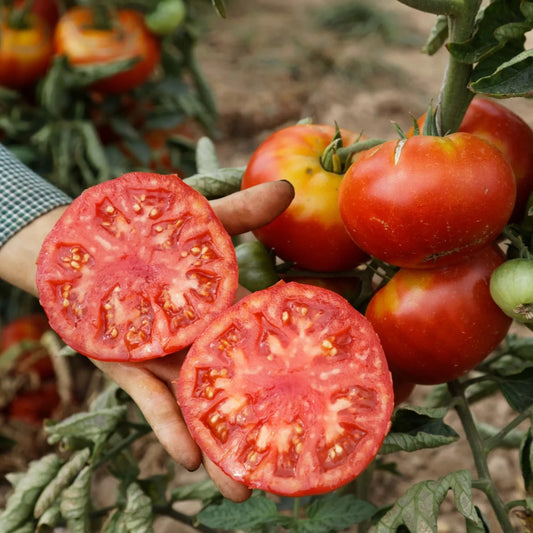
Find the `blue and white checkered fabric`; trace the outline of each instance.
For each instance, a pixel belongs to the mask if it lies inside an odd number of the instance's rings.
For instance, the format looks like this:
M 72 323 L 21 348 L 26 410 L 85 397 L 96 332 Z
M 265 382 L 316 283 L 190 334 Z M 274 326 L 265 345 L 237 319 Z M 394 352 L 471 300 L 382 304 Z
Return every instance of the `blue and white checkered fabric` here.
M 36 218 L 57 207 L 71 203 L 72 199 L 53 185 L 39 176 L 21 162 L 3 146 L 0 143 L 0 247 L 25 226 Z

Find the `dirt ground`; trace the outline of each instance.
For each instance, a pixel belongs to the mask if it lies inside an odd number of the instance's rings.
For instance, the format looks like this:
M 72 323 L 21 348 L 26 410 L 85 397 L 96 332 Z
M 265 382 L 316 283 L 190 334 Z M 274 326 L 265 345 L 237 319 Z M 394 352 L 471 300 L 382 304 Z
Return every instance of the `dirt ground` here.
M 319 21 L 325 21 L 326 8 L 343 3 L 336 0 L 227 0 L 227 19 L 222 19 L 214 15 L 209 18 L 198 52 L 199 63 L 214 92 L 220 114 L 219 135 L 215 140 L 221 166 L 244 165 L 259 142 L 272 131 L 308 116 L 318 123 L 337 123 L 341 126 L 373 137 L 392 138 L 395 134 L 393 122 L 406 129 L 410 127 L 413 116 L 419 116 L 438 95 L 447 59 L 445 49 L 432 57 L 422 54 L 420 50 L 433 24 L 434 16 L 416 12 L 394 0 L 372 0 L 371 5 L 387 14 L 385 26 L 372 28 L 367 35 L 354 36 L 337 21 L 336 30 L 320 28 Z M 402 475 L 378 474 L 370 488 L 370 500 L 377 505 L 390 503 L 417 481 L 439 478 L 449 472 L 465 468 L 475 470 L 465 439 L 461 439 L 457 444 L 424 452 L 397 454 L 389 458 L 397 463 Z M 516 452 L 496 451 L 490 457 L 489 465 L 503 500 L 510 501 L 524 497 Z M 478 420 L 502 426 L 512 415 L 508 406 L 499 397 L 475 406 L 475 415 Z M 451 497 L 441 505 L 438 533 L 464 532 L 464 522 L 455 510 Z M 148 473 L 164 472 L 168 458 L 156 441 L 148 444 L 143 452 L 142 471 Z M 524 99 L 507 102 L 533 126 L 533 106 Z M 193 530 L 162 518 L 156 525 L 156 533 L 187 532 Z M 0 464 L 2 472 L 23 469 L 23 452 L 9 459 L 13 464 Z M 28 440 L 26 429 L 20 428 L 21 440 L 24 433 L 28 447 L 44 442 L 41 433 L 33 433 Z M 195 481 L 205 476 L 202 471 L 191 474 L 178 470 L 178 482 Z M 482 494 L 475 493 L 477 504 L 493 524 L 494 519 Z M 114 490 L 113 483 L 104 480 L 98 490 L 98 497 L 103 499 Z M 420 405 L 428 389 L 420 386 L 410 400 Z M 460 432 L 456 418 L 451 413 L 446 421 Z M 362 21 L 353 21 L 353 32 L 363 26 Z M 498 532 L 498 525 L 490 530 Z M 516 520 L 517 532 L 521 530 Z

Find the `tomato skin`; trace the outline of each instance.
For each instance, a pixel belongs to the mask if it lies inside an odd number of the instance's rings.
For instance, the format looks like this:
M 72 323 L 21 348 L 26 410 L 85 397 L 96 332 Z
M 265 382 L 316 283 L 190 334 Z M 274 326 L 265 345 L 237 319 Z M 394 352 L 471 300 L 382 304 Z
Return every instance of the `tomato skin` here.
M 35 14 L 28 14 L 26 18 L 29 27 L 23 28 L 10 27 L 7 22 L 8 16 L 0 17 L 0 85 L 13 89 L 21 89 L 32 85 L 46 73 L 50 65 L 53 54 L 53 48 L 51 32 L 45 21 Z
M 251 487 L 282 495 L 297 496 L 329 492 L 354 479 L 374 458 L 389 428 L 394 403 L 391 378 L 379 340 L 367 321 L 345 299 L 328 290 L 303 284 L 282 282 L 270 288 L 250 294 L 219 315 L 196 340 L 187 355 L 175 385 L 181 410 L 191 433 L 206 455 L 233 478 Z
M 516 258 L 507 261 L 496 269 L 491 276 L 490 287 L 491 295 L 498 306 L 502 309 L 504 313 L 518 322 L 526 324 L 533 324 L 533 260 L 522 258 Z
M 341 185 L 339 196 L 339 207 L 342 218 L 355 243 L 372 256 L 397 266 L 412 268 L 430 268 L 453 264 L 498 236 L 508 221 L 515 203 L 516 185 L 512 170 L 500 151 L 478 137 L 467 133 L 456 133 L 445 137 L 424 136 L 420 135 L 405 139 L 389 141 L 360 155 L 347 171 Z
M 468 132 L 480 137 L 496 146 L 505 156 L 514 172 L 517 185 L 517 199 L 510 221 L 517 222 L 521 220 L 529 196 L 533 189 L 533 131 L 525 121 L 515 113 L 498 102 L 484 98 L 476 98 L 471 102 L 458 131 Z
M 152 73 L 160 58 L 160 45 L 158 39 L 148 31 L 144 23 L 143 15 L 135 10 L 121 9 L 116 11 L 113 29 L 98 29 L 93 26 L 93 13 L 90 8 L 75 7 L 68 10 L 61 16 L 55 29 L 54 38 L 55 54 L 60 55 L 65 55 L 72 65 L 82 65 L 103 64 L 126 59 L 136 58 L 140 60 L 130 68 L 94 83 L 91 88 L 104 93 L 119 93 L 130 90 L 144 83 Z
M 256 237 L 285 261 L 294 262 L 301 268 L 317 271 L 340 271 L 353 268 L 368 258 L 351 240 L 344 227 L 338 209 L 338 191 L 343 175 L 325 171 L 321 166 L 320 157 L 333 138 L 336 130 L 331 125 L 293 125 L 277 131 L 264 140 L 251 156 L 242 180 L 243 189 L 268 181 L 288 180 L 295 187 L 295 198 L 286 211 L 269 224 L 254 232 Z M 353 133 L 341 129 L 344 147 L 353 143 L 358 136 Z
M 420 384 L 435 384 L 447 382 L 463 375 L 476 366 L 504 339 L 512 321 L 497 306 L 490 295 L 489 284 L 492 273 L 503 261 L 503 255 L 495 245 L 489 245 L 456 265 L 428 270 L 412 269 L 400 269 L 385 286 L 372 297 L 365 314 L 380 338 L 392 373 L 405 381 Z
M 214 316 L 232 303 L 238 286 L 238 269 L 233 245 L 230 237 L 214 213 L 207 199 L 186 184 L 176 175 L 162 175 L 140 172 L 133 172 L 88 188 L 72 202 L 46 238 L 37 260 L 37 284 L 40 300 L 52 327 L 69 346 L 83 354 L 96 359 L 112 361 L 139 361 L 163 356 L 189 346 L 197 335 Z

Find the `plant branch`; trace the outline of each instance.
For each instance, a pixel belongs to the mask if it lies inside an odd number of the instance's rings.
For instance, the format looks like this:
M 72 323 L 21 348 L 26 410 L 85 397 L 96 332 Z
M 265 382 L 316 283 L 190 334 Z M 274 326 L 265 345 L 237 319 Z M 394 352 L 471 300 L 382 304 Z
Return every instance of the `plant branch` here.
M 497 434 L 485 440 L 484 446 L 487 451 L 490 451 L 496 447 L 505 437 L 509 433 L 514 429 L 522 422 L 531 416 L 533 412 L 533 408 L 530 408 L 517 416 L 497 433 Z
M 399 2 L 407 6 L 421 11 L 438 15 L 456 16 L 463 8 L 463 0 L 399 0 Z
M 494 511 L 503 533 L 513 533 L 514 529 L 510 521 L 507 510 L 497 490 L 491 477 L 487 462 L 487 451 L 476 426 L 461 384 L 457 381 L 448 382 L 448 388 L 455 401 L 454 405 L 464 430 L 471 449 L 479 479 L 473 486 L 483 491 L 486 495 Z

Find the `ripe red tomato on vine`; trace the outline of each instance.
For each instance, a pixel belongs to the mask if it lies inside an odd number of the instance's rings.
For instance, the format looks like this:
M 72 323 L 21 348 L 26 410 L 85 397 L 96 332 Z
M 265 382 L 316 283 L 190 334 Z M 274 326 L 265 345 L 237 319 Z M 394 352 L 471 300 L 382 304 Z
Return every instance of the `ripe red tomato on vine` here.
M 323 167 L 321 157 L 335 136 L 335 127 L 324 125 L 303 124 L 287 127 L 275 132 L 262 142 L 251 156 L 242 180 L 242 189 L 267 181 L 288 180 L 295 187 L 295 198 L 286 211 L 272 222 L 254 232 L 258 239 L 285 261 L 294 262 L 298 267 L 315 271 L 340 271 L 353 268 L 367 259 L 367 255 L 356 246 L 349 236 L 340 217 L 338 205 L 338 193 L 343 174 Z M 343 146 L 348 146 L 357 140 L 358 134 L 341 129 Z
M 45 75 L 51 63 L 53 52 L 52 34 L 49 26 L 39 15 L 32 13 L 25 13 L 22 18 L 15 17 L 15 7 L 10 10 L 3 10 L 0 19 L 0 85 L 12 89 L 23 89 L 32 85 Z
M 142 13 L 131 9 L 119 9 L 115 11 L 108 11 L 110 19 L 103 21 L 97 20 L 95 13 L 90 7 L 75 7 L 66 11 L 59 19 L 54 35 L 55 54 L 66 56 L 71 65 L 84 65 L 107 64 L 120 60 L 133 59 L 137 60 L 132 67 L 94 83 L 91 88 L 106 93 L 119 93 L 130 90 L 144 83 L 152 73 L 160 58 L 160 41 L 146 27 Z
M 365 315 L 376 331 L 382 343 L 391 372 L 400 379 L 410 383 L 425 384 L 445 383 L 463 375 L 474 368 L 503 340 L 512 322 L 492 299 L 489 286 L 492 273 L 504 260 L 502 252 L 496 245 L 490 244 L 454 266 L 431 269 L 400 269 L 384 287 L 374 294 L 367 307 Z
M 453 264 L 497 237 L 508 222 L 515 204 L 516 186 L 513 171 L 505 158 L 497 148 L 474 134 L 459 132 L 444 137 L 421 135 L 386 142 L 359 155 L 347 171 L 340 187 L 339 206 L 341 217 L 355 243 L 372 256 L 396 266 L 412 268 L 430 268 Z

